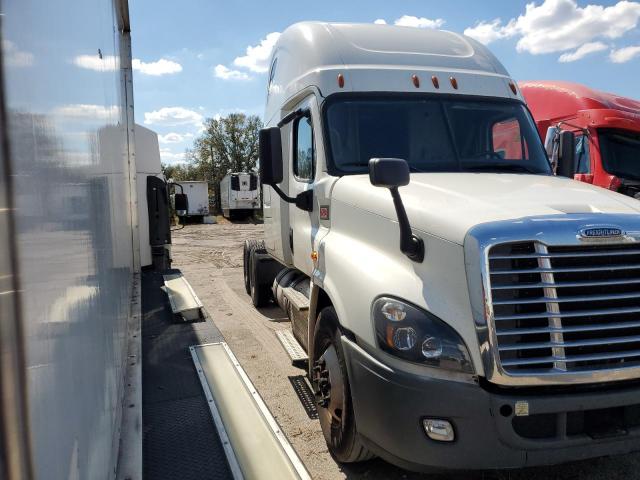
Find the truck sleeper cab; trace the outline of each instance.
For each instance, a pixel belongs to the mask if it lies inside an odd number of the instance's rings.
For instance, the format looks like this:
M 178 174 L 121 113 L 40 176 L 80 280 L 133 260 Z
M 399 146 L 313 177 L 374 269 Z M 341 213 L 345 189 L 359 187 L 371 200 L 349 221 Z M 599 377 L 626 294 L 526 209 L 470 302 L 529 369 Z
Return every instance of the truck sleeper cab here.
M 640 449 L 640 321 L 640 222 L 636 200 L 569 179 L 555 176 L 519 90 L 497 59 L 483 45 L 456 33 L 381 25 L 303 23 L 288 27 L 275 45 L 269 73 L 264 129 L 260 134 L 260 163 L 266 237 L 245 247 L 245 282 L 257 306 L 266 302 L 270 285 L 291 319 L 294 335 L 309 354 L 309 373 L 315 392 L 321 426 L 330 451 L 341 462 L 361 461 L 375 455 L 411 470 L 511 468 L 558 463 Z
M 577 160 L 573 173 L 578 180 L 609 189 L 636 198 L 640 198 L 640 105 L 639 101 L 592 89 L 583 85 L 569 82 L 547 81 L 529 81 L 520 83 L 520 88 L 535 119 L 541 138 L 546 139 L 549 128 L 572 131 L 576 136 L 576 150 Z

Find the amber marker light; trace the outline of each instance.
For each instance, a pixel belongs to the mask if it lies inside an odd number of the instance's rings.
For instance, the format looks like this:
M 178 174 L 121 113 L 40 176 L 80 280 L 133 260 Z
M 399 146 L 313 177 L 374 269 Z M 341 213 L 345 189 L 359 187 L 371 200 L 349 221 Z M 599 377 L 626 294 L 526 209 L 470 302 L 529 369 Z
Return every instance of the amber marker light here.
M 411 77 L 413 85 L 417 88 L 419 88 L 420 84 L 420 81 L 418 76 L 414 74 Z
M 514 95 L 518 94 L 517 93 L 517 91 L 516 86 L 514 82 L 509 82 L 509 86 Z
M 450 77 L 450 82 L 453 88 L 457 90 L 458 89 L 458 85 L 457 81 L 454 77 Z
M 337 79 L 338 85 L 341 88 L 345 87 L 344 86 L 344 78 L 343 74 L 339 73 L 337 76 Z
M 434 74 L 431 78 L 433 86 L 437 89 L 439 89 L 439 81 L 438 79 Z
M 310 255 L 311 258 L 314 262 L 318 260 L 318 252 L 316 251 L 312 251 Z

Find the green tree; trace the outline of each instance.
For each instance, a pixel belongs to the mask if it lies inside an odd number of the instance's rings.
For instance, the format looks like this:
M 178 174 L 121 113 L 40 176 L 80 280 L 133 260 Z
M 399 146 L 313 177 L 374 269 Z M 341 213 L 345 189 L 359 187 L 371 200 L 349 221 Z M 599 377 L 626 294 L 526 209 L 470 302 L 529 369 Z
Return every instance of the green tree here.
M 220 211 L 220 180 L 229 173 L 236 172 L 248 172 L 256 170 L 258 158 L 258 146 L 259 132 L 262 127 L 262 122 L 258 116 L 248 116 L 242 113 L 232 113 L 222 118 L 209 118 L 205 120 L 203 130 L 200 136 L 195 139 L 192 149 L 185 150 L 185 164 L 162 165 L 163 174 L 167 179 L 172 178 L 175 182 L 193 180 L 206 180 L 213 191 L 215 200 L 215 210 Z
M 195 140 L 193 149 L 191 153 L 192 162 L 197 168 L 198 173 L 209 182 L 213 189 L 216 207 L 219 212 L 220 198 L 220 180 L 230 172 L 248 172 L 256 169 L 258 158 L 258 145 L 259 131 L 262 127 L 262 123 L 258 116 L 247 116 L 242 113 L 233 113 L 224 118 L 209 118 L 205 120 L 203 133 Z

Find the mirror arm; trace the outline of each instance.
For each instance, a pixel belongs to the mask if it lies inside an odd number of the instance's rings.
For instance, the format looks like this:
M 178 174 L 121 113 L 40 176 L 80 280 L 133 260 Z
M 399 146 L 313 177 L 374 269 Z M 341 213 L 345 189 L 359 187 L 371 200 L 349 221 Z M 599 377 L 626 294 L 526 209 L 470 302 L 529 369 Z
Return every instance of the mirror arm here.
M 401 198 L 397 187 L 393 187 L 389 189 L 392 196 L 400 230 L 400 249 L 407 257 L 416 262 L 421 263 L 424 259 L 425 250 L 424 241 L 413 233 Z
M 270 185 L 274 190 L 285 202 L 290 203 L 295 203 L 296 200 L 295 197 L 290 197 L 285 194 L 276 184 L 271 184 L 273 185 Z
M 295 197 L 290 197 L 285 194 L 276 184 L 270 185 L 279 196 L 287 203 L 294 204 L 299 208 L 305 211 L 313 212 L 313 190 L 307 190 L 299 194 Z

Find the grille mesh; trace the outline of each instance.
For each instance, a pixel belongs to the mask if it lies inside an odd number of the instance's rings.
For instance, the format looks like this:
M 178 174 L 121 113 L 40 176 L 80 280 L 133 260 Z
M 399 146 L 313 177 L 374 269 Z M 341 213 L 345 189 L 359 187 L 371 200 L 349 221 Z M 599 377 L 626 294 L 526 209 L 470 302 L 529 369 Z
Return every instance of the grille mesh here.
M 504 371 L 511 374 L 569 373 L 640 366 L 640 246 L 632 244 L 616 245 L 588 245 L 549 247 L 537 242 L 522 242 L 496 245 L 489 252 L 489 269 L 495 329 L 498 341 L 499 357 Z

